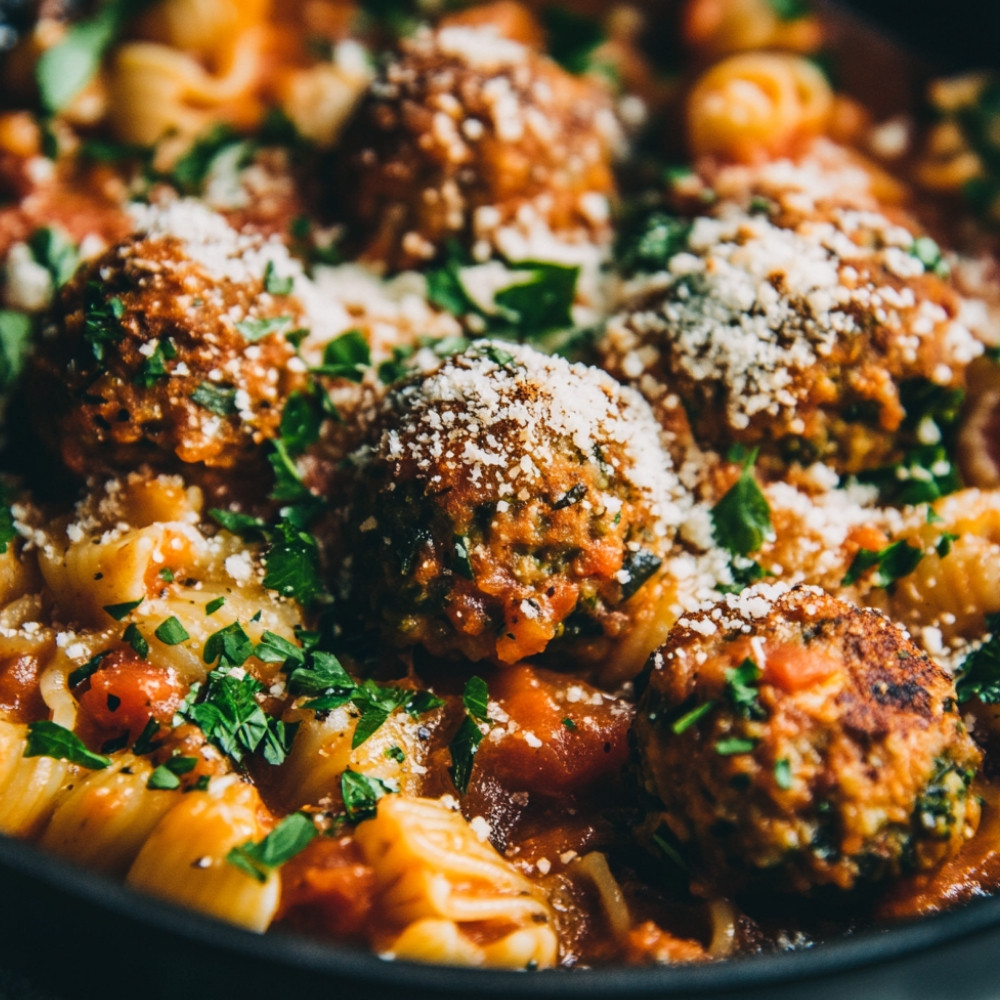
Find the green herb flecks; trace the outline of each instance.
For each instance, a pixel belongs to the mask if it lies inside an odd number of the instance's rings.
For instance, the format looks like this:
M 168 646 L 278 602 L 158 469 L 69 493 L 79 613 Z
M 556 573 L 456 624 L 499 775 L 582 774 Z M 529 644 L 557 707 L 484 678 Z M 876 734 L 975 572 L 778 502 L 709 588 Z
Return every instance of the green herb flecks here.
M 144 659 L 148 657 L 149 651 L 149 647 L 148 642 L 142 634 L 137 624 L 133 622 L 128 625 L 123 633 L 122 637 L 123 641 L 127 643 L 140 658 Z
M 236 393 L 235 388 L 206 381 L 202 381 L 191 394 L 192 401 L 207 410 L 221 417 L 233 416 L 237 412 Z
M 897 580 L 912 573 L 924 556 L 924 552 L 901 539 L 880 550 L 859 549 L 842 581 L 843 586 L 855 583 L 870 570 L 876 570 L 871 576 L 871 583 L 876 587 L 891 588 Z
M 108 346 L 119 342 L 125 331 L 121 323 L 125 310 L 123 303 L 118 297 L 108 297 L 100 283 L 92 281 L 87 283 L 84 291 L 83 330 L 82 339 L 90 348 L 95 360 L 104 361 L 106 356 L 105 352 Z
M 176 616 L 171 616 L 165 620 L 155 629 L 154 634 L 158 640 L 167 645 L 178 645 L 190 639 L 190 635 Z
M 984 641 L 965 657 L 957 672 L 956 689 L 959 702 L 965 702 L 975 697 L 987 704 L 1000 704 L 1000 612 L 985 616 L 986 636 Z
M 129 614 L 143 603 L 144 598 L 140 598 L 136 600 L 103 606 L 103 610 L 115 620 L 120 621 L 124 620 Z
M 318 545 L 312 535 L 295 525 L 289 518 L 278 522 L 265 557 L 264 586 L 277 592 L 283 596 L 293 598 L 308 607 L 325 591 L 320 571 Z
M 285 296 L 291 294 L 294 286 L 294 278 L 290 275 L 282 276 L 278 275 L 273 261 L 269 260 L 266 265 L 263 279 L 265 291 L 269 294 L 274 295 Z
M 386 782 L 348 769 L 341 776 L 341 792 L 347 817 L 352 822 L 359 822 L 375 815 L 378 801 L 384 796 L 398 791 Z
M 29 238 L 28 245 L 37 263 L 44 267 L 50 274 L 54 290 L 58 290 L 73 276 L 80 262 L 78 247 L 70 241 L 62 229 L 52 226 L 36 229 Z
M 759 700 L 759 690 L 757 685 L 762 673 L 760 668 L 751 658 L 745 658 L 738 668 L 728 668 L 725 672 L 725 695 L 739 717 L 746 719 L 759 720 L 766 718 L 766 711 Z
M 305 849 L 318 834 L 313 819 L 302 813 L 294 813 L 284 818 L 261 842 L 247 841 L 231 849 L 226 856 L 226 861 L 261 883 L 265 883 L 272 873 Z
M 764 543 L 775 537 L 770 514 L 770 507 L 753 474 L 753 467 L 757 453 L 756 448 L 744 460 L 739 479 L 718 502 L 711 511 L 715 539 L 718 545 L 737 556 L 747 556 L 760 550 Z
M 43 756 L 67 761 L 92 770 L 101 770 L 110 765 L 111 761 L 109 757 L 91 752 L 77 735 L 70 730 L 52 721 L 44 720 L 27 723 L 27 742 L 23 757 L 34 757 Z
M 198 761 L 196 757 L 174 756 L 154 769 L 148 778 L 146 788 L 153 790 L 173 790 L 179 788 L 181 784 L 180 777 L 192 771 L 197 765 Z
M 466 710 L 466 715 L 449 745 L 452 761 L 450 773 L 456 787 L 463 796 L 467 790 L 472 771 L 475 756 L 484 737 L 481 724 L 488 724 L 488 691 L 485 681 L 474 675 L 466 682 L 463 692 L 463 704 Z
M 371 365 L 370 346 L 361 330 L 353 329 L 342 334 L 327 344 L 324 349 L 322 365 L 313 369 L 313 373 L 360 382 Z
M 716 753 L 721 756 L 733 756 L 751 753 L 756 748 L 756 741 L 752 739 L 740 737 L 731 737 L 716 741 L 714 749 Z
M 252 675 L 220 666 L 209 673 L 204 684 L 195 684 L 177 713 L 178 717 L 199 726 L 209 741 L 239 764 L 250 754 L 260 751 L 268 764 L 279 765 L 285 760 L 292 744 L 296 727 L 266 714 L 258 703 L 257 696 L 264 688 Z
M 685 712 L 673 721 L 670 726 L 672 733 L 676 735 L 682 734 L 690 728 L 694 726 L 715 707 L 716 702 L 712 699 L 696 706 Z
M 670 259 L 687 248 L 692 223 L 661 210 L 649 212 L 640 212 L 625 220 L 621 228 L 615 247 L 615 258 L 618 269 L 624 274 L 651 273 L 664 270 Z
M 32 337 L 33 323 L 31 316 L 20 311 L 0 309 L 0 392 L 6 392 L 14 383 L 22 371 Z

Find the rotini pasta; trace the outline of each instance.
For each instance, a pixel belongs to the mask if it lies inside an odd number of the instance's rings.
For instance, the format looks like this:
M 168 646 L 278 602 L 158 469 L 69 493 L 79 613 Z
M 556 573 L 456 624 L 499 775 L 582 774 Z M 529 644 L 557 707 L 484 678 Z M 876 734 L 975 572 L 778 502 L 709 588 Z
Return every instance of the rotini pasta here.
M 795 0 L 691 0 L 676 4 L 403 3 L 107 0 L 39 7 L 47 16 L 15 38 L 0 31 L 0 512 L 0 832 L 148 894 L 256 932 L 301 933 L 404 961 L 523 970 L 706 962 L 794 947 L 1000 891 L 996 742 L 1000 727 L 1000 251 L 992 227 L 1000 204 L 1000 85 L 986 73 L 933 85 L 934 120 L 867 99 L 849 27 Z

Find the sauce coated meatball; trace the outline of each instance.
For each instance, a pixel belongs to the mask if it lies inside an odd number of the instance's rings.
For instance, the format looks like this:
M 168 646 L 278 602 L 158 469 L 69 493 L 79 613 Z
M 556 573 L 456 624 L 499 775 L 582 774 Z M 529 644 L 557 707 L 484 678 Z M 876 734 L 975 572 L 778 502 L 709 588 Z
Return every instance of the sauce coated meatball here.
M 639 388 L 652 401 L 672 395 L 683 400 L 697 443 L 722 451 L 735 442 L 756 447 L 778 460 L 824 461 L 842 472 L 855 473 L 897 462 L 901 435 L 914 433 L 906 422 L 906 392 L 922 382 L 947 390 L 964 387 L 966 365 L 983 351 L 969 327 L 962 300 L 941 274 L 945 266 L 934 243 L 873 210 L 818 205 L 794 220 L 776 202 L 758 198 L 753 206 L 724 202 L 709 216 L 672 221 L 673 244 L 622 311 L 610 320 L 598 351 L 603 367 Z
M 363 236 L 365 257 L 393 268 L 405 268 L 437 256 L 448 240 L 495 243 L 498 230 L 515 222 L 529 228 L 540 225 L 563 239 L 605 240 L 609 233 L 609 198 L 615 190 L 610 161 L 620 133 L 609 100 L 595 81 L 570 75 L 550 59 L 485 27 L 454 25 L 410 38 L 373 86 L 343 141 L 346 189 L 352 193 L 343 210 Z
M 953 680 L 887 618 L 812 589 L 760 585 L 680 620 L 652 661 L 649 684 L 638 708 L 635 730 L 646 787 L 662 804 L 656 816 L 691 854 L 699 880 L 723 891 L 765 886 L 797 891 L 832 885 L 847 890 L 868 881 L 931 868 L 955 852 L 977 828 L 980 804 L 968 788 L 981 757 L 957 712 Z
M 192 465 L 229 469 L 260 460 L 261 444 L 278 432 L 283 403 L 290 392 L 305 385 L 305 367 L 294 360 L 295 346 L 284 336 L 302 325 L 302 308 L 293 292 L 294 266 L 281 246 L 238 234 L 221 219 L 201 207 L 181 202 L 162 210 L 149 210 L 136 233 L 85 267 L 60 294 L 29 376 L 28 401 L 39 432 L 71 471 L 80 475 L 133 469 L 144 463 L 170 470 Z
M 395 645 L 424 647 L 436 655 L 458 655 L 507 664 L 540 654 L 564 653 L 581 672 L 604 662 L 618 680 L 634 675 L 663 635 L 653 636 L 666 589 L 658 570 L 673 536 L 681 487 L 659 442 L 657 425 L 643 399 L 599 371 L 512 344 L 485 341 L 445 360 L 437 369 L 395 385 L 375 412 L 365 445 L 353 454 L 356 480 L 346 519 L 351 558 L 344 585 L 349 608 Z

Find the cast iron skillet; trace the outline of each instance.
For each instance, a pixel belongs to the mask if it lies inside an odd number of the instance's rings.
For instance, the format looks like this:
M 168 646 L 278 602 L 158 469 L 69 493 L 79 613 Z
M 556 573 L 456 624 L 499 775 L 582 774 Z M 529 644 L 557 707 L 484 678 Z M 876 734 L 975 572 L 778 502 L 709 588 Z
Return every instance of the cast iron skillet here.
M 0 836 L 0 1000 L 84 1000 L 119 996 L 147 1000 L 282 1000 L 286 998 L 359 998 L 365 1000 L 424 1000 L 473 997 L 577 1000 L 699 997 L 715 1000 L 827 1000 L 876 997 L 887 1000 L 996 1000 L 1000 993 L 1000 897 L 978 900 L 958 910 L 886 929 L 867 931 L 804 951 L 739 958 L 713 965 L 517 973 L 447 968 L 384 961 L 364 951 L 277 934 L 260 936 L 138 894 L 89 872 L 76 869 L 28 845 Z M 922 59 L 945 70 L 1000 63 L 1000 4 L 990 0 L 857 0 L 851 5 Z

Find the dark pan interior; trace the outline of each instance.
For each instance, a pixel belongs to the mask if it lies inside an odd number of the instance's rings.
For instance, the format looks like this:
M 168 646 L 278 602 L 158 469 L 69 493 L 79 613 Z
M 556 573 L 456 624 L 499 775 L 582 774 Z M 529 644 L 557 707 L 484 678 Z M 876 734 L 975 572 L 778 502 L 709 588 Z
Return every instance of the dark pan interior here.
M 980 900 L 960 910 L 883 931 L 868 932 L 798 953 L 745 958 L 710 966 L 560 971 L 532 974 L 441 968 L 383 961 L 366 953 L 279 935 L 259 936 L 132 893 L 127 889 L 43 855 L 30 846 L 0 837 L 0 1000 L 78 1000 L 119 995 L 149 1000 L 359 998 L 363 1000 L 477 997 L 578 998 L 712 997 L 716 1000 L 790 1000 L 877 996 L 881 1000 L 996 1000 L 1000 987 L 995 957 L 1000 950 L 1000 898 Z M 903 43 L 920 58 L 945 71 L 1000 63 L 1000 4 L 994 0 L 861 0 L 851 5 L 863 18 Z

